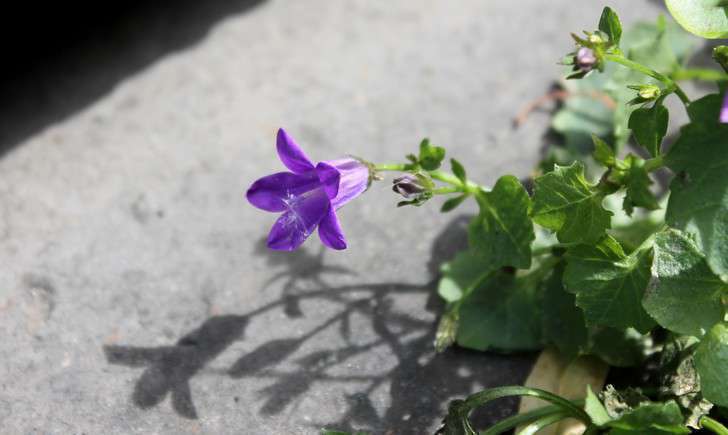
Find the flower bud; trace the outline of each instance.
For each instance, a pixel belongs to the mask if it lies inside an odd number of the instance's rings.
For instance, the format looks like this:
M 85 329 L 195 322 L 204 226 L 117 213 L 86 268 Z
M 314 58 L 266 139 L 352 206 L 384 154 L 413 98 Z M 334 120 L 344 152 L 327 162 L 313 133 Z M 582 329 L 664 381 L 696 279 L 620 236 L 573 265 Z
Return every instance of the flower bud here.
M 652 100 L 657 98 L 660 96 L 661 92 L 659 87 L 655 85 L 646 85 L 641 88 L 638 92 L 638 94 L 641 98 L 648 99 Z
M 637 91 L 637 95 L 634 99 L 630 100 L 627 104 L 632 105 L 641 104 L 656 100 L 663 94 L 661 90 L 658 86 L 651 84 L 646 85 L 634 85 L 626 86 L 630 89 Z
M 728 73 L 728 46 L 722 45 L 723 46 L 718 46 L 713 49 L 713 59 Z
M 604 43 L 605 41 L 601 36 L 595 33 L 594 34 L 590 34 L 588 37 L 588 41 L 592 44 L 597 45 Z
M 420 178 L 410 174 L 406 174 L 393 180 L 393 191 L 401 195 L 405 198 L 410 199 L 408 198 L 418 197 L 429 190 L 425 184 Z
M 598 64 L 598 60 L 594 52 L 591 48 L 585 47 L 580 47 L 577 52 L 574 58 L 574 64 L 577 69 L 585 73 L 591 71 Z

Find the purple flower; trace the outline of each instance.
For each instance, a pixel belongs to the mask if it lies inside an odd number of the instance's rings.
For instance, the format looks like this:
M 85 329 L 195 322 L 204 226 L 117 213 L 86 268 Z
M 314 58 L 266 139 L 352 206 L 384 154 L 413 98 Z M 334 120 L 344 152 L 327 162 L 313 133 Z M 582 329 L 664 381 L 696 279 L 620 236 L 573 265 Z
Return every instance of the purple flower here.
M 277 149 L 281 162 L 292 172 L 280 172 L 259 179 L 253 183 L 246 193 L 248 201 L 253 205 L 263 210 L 273 212 L 283 212 L 273 226 L 269 234 L 267 243 L 268 247 L 275 250 L 292 251 L 299 247 L 318 226 L 319 237 L 324 245 L 333 249 L 341 250 L 346 248 L 346 242 L 335 212 L 339 208 L 365 191 L 369 185 L 370 177 L 368 166 L 355 158 L 345 158 L 321 162 L 314 165 L 295 142 L 283 129 L 279 129 L 277 136 Z
M 589 72 L 595 67 L 598 62 L 598 60 L 593 50 L 589 48 L 585 47 L 580 47 L 575 56 L 574 62 L 578 69 L 584 72 Z
M 427 187 L 416 177 L 410 174 L 406 174 L 393 180 L 393 191 L 403 196 L 404 198 L 408 199 L 412 197 L 416 197 L 427 191 Z
M 723 103 L 720 115 L 720 122 L 728 124 L 728 91 L 726 91 L 726 93 L 724 97 Z

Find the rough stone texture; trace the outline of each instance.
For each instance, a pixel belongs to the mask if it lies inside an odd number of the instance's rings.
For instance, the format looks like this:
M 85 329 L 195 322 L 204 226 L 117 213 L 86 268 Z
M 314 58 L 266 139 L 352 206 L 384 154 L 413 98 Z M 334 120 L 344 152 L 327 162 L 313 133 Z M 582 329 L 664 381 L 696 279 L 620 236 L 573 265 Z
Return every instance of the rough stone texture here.
M 261 241 L 275 217 L 252 208 L 242 199 L 245 187 L 258 177 L 281 168 L 274 151 L 275 130 L 282 125 L 318 160 L 351 153 L 376 161 L 397 161 L 426 135 L 465 162 L 471 176 L 487 184 L 506 171 L 523 177 L 536 161 L 548 115 L 536 112 L 522 129 L 512 130 L 511 120 L 526 102 L 544 93 L 561 70 L 555 63 L 572 46 L 567 32 L 595 26 L 602 2 L 523 0 L 303 1 L 187 2 L 172 11 L 152 9 L 125 21 L 108 39 L 84 43 L 6 91 L 0 115 L 0 243 L 0 433 L 138 433 L 283 434 L 316 433 L 319 427 L 360 428 L 388 434 L 427 433 L 436 427 L 448 400 L 484 387 L 522 382 L 533 355 L 502 356 L 455 350 L 434 356 L 431 345 L 440 305 L 432 291 L 438 265 L 463 244 L 464 207 L 458 216 L 440 215 L 436 205 L 399 210 L 386 182 L 378 184 L 339 214 L 351 248 L 342 253 L 324 252 L 314 237 L 296 254 L 267 252 Z M 626 22 L 656 15 L 659 5 L 635 0 L 611 0 Z M 511 406 L 489 407 L 485 420 L 509 414 Z

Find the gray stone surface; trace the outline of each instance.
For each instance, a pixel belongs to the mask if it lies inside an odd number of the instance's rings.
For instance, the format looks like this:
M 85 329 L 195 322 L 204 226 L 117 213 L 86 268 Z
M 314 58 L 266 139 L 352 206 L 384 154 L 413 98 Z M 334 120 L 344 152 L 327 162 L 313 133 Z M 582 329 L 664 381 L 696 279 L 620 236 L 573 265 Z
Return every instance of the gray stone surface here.
M 522 382 L 533 355 L 501 356 L 456 350 L 434 356 L 431 346 L 439 304 L 432 291 L 438 264 L 463 245 L 462 226 L 467 207 L 458 216 L 440 215 L 436 205 L 399 210 L 386 182 L 378 184 L 339 214 L 351 248 L 342 253 L 324 252 L 314 237 L 296 254 L 267 252 L 261 241 L 275 217 L 248 206 L 242 192 L 256 178 L 281 168 L 274 151 L 274 131 L 283 125 L 317 161 L 351 153 L 375 161 L 397 161 L 427 135 L 462 160 L 473 177 L 488 184 L 504 172 L 526 175 L 536 160 L 548 119 L 545 113 L 534 113 L 524 128 L 513 130 L 510 121 L 526 102 L 544 93 L 561 70 L 555 62 L 572 46 L 567 32 L 595 26 L 601 1 L 539 0 L 293 1 L 273 0 L 266 2 L 210 2 L 210 14 L 201 6 L 129 21 L 109 43 L 83 45 L 17 89 L 2 104 L 0 198 L 0 432 L 69 434 L 194 433 L 284 434 L 315 433 L 321 426 L 361 428 L 387 434 L 427 433 L 436 427 L 448 400 L 483 387 Z M 658 5 L 636 0 L 611 0 L 626 22 L 656 15 Z M 509 405 L 486 411 L 490 419 L 509 413 Z

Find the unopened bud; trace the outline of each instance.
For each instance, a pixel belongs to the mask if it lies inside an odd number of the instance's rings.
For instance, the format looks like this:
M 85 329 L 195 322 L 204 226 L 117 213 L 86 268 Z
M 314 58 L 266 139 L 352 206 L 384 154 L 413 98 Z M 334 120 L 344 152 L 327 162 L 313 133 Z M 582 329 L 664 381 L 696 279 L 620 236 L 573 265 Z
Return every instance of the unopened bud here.
M 718 46 L 713 49 L 713 59 L 728 73 L 728 46 L 722 45 L 724 46 Z
M 639 90 L 638 94 L 641 98 L 648 99 L 655 99 L 659 97 L 661 93 L 660 87 L 653 85 L 646 85 Z
M 637 91 L 637 96 L 632 100 L 627 103 L 631 105 L 642 104 L 651 101 L 657 100 L 661 96 L 662 92 L 658 86 L 651 84 L 647 85 L 631 85 L 627 88 Z
M 393 180 L 393 191 L 408 199 L 413 197 L 417 197 L 428 190 L 427 186 L 418 177 L 407 174 Z
M 585 47 L 581 47 L 577 52 L 574 58 L 574 64 L 577 68 L 583 72 L 588 72 L 592 70 L 597 64 L 598 60 L 593 50 L 589 48 Z
M 593 44 L 598 45 L 596 44 L 601 44 L 605 42 L 603 38 L 597 34 L 590 34 L 588 37 L 588 41 Z

